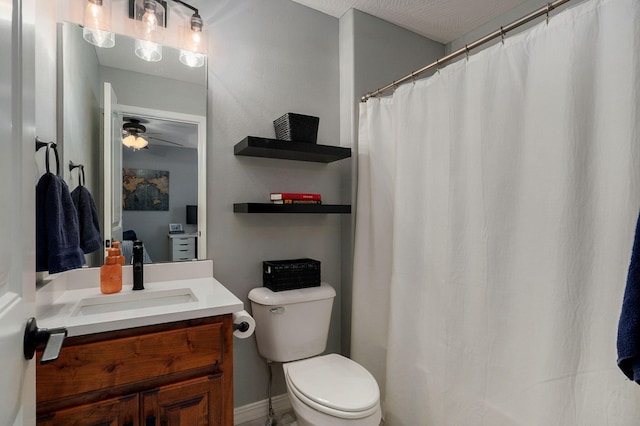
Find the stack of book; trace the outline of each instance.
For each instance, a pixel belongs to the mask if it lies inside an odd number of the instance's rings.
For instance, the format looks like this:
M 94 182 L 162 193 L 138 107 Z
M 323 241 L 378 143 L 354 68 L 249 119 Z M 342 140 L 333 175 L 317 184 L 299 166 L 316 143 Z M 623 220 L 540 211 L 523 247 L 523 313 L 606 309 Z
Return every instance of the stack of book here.
M 320 204 L 322 203 L 320 194 L 304 193 L 271 193 L 270 197 L 273 204 Z

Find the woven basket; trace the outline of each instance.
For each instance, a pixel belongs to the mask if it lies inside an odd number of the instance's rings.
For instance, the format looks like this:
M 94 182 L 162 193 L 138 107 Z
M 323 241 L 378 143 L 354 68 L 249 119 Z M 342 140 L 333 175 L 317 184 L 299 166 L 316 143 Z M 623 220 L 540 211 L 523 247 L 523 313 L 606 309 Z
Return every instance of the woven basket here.
M 278 139 L 288 141 L 316 143 L 319 121 L 319 117 L 305 115 L 293 113 L 287 113 L 273 121 L 277 140 Z

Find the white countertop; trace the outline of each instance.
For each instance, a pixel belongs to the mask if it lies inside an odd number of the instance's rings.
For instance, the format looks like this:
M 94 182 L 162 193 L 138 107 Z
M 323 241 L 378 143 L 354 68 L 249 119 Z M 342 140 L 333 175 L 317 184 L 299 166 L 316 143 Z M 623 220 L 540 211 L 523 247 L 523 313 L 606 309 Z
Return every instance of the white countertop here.
M 198 318 L 235 313 L 243 309 L 243 303 L 211 275 L 213 261 L 201 261 L 145 265 L 145 290 L 132 291 L 130 266 L 123 266 L 123 288 L 121 292 L 109 295 L 101 294 L 99 286 L 99 267 L 66 272 L 55 277 L 36 292 L 36 315 L 39 327 L 50 328 L 66 327 L 69 337 Z

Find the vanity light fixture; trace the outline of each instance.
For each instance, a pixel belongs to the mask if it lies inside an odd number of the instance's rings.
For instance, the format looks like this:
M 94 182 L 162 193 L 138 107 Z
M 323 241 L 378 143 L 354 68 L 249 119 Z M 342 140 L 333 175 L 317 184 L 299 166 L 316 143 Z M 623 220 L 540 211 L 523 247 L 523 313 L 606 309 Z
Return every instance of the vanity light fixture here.
M 83 38 L 88 42 L 99 47 L 110 48 L 115 45 L 115 37 L 114 33 L 110 31 L 111 23 L 111 7 L 110 0 L 87 0 L 85 10 L 83 22 Z
M 137 20 L 136 25 L 135 55 L 146 61 L 155 62 L 162 60 L 162 45 L 161 45 L 163 29 L 167 26 L 167 15 L 168 9 L 166 0 L 129 0 L 129 18 Z M 111 0 L 87 0 L 86 5 L 83 30 L 83 36 L 86 41 L 100 47 L 113 47 L 115 43 L 115 35 L 110 30 Z M 196 8 L 180 0 L 170 0 L 191 9 L 193 13 L 185 27 L 184 35 L 181 43 L 179 60 L 184 64 L 190 67 L 203 67 L 206 60 L 206 38 L 203 32 L 203 21 Z
M 139 40 L 136 40 L 136 56 L 148 61 L 159 61 L 162 57 L 161 45 L 157 44 L 161 33 L 161 27 L 166 27 L 167 5 L 166 1 L 158 0 L 129 0 L 129 17 L 139 21 Z M 179 60 L 188 67 L 202 67 L 205 62 L 206 40 L 203 33 L 203 20 L 199 14 L 198 9 L 180 0 L 170 0 L 194 11 L 186 26 L 181 44 Z

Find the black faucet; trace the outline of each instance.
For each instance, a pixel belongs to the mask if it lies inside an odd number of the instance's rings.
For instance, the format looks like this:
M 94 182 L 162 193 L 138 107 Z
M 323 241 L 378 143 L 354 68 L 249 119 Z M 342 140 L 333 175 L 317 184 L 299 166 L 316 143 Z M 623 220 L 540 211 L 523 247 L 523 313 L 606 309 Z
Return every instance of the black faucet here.
M 142 241 L 136 240 L 133 244 L 132 254 L 133 276 L 133 290 L 144 290 L 143 279 L 143 252 L 144 250 Z

